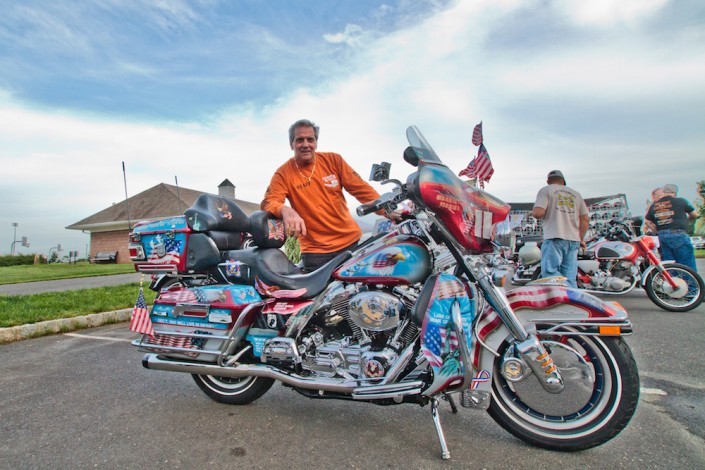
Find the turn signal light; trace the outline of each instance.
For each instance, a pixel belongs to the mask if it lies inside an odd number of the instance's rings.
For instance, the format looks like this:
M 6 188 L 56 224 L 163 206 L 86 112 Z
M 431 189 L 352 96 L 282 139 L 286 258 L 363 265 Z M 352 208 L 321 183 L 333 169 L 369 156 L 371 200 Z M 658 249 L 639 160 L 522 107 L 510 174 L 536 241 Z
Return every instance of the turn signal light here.
M 599 331 L 601 335 L 618 336 L 622 335 L 621 334 L 621 330 L 620 326 L 605 326 L 603 325 L 599 327 Z

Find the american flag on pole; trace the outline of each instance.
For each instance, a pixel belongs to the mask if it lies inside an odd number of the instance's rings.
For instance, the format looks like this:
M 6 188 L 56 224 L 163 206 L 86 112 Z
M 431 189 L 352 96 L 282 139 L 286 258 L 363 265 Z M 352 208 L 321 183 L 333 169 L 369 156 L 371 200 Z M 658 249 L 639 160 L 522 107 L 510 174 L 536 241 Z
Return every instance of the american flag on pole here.
M 146 334 L 150 336 L 154 336 L 154 331 L 150 316 L 144 296 L 142 287 L 140 287 L 138 297 L 135 305 L 133 309 L 130 324 L 130 331 Z
M 472 160 L 467 167 L 459 172 L 459 176 L 466 176 L 472 179 L 476 177 L 481 188 L 484 188 L 484 183 L 489 181 L 494 172 L 494 170 L 488 153 L 483 143 L 481 143 L 479 148 L 477 157 Z
M 476 125 L 473 131 L 472 140 L 473 145 L 477 146 L 481 144 L 482 144 L 483 140 L 482 129 L 482 122 L 480 122 L 480 123 Z

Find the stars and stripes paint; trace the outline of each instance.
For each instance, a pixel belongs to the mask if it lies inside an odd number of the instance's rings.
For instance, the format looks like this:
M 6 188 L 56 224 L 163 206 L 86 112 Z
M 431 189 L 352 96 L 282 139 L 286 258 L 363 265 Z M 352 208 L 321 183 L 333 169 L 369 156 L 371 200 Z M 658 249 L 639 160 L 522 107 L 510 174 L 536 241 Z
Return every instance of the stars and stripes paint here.
M 146 343 L 150 345 L 165 346 L 163 347 L 200 350 L 204 347 L 206 340 L 205 338 L 200 338 L 176 335 L 168 334 L 158 334 L 149 339 Z M 180 352 L 190 357 L 196 357 L 199 352 Z M 196 330 L 192 333 L 199 334 L 211 334 L 206 331 Z
M 441 274 L 438 278 L 423 322 L 422 331 L 423 336 L 422 347 L 424 354 L 432 367 L 440 367 L 450 353 L 458 349 L 458 335 L 451 320 L 451 314 L 454 302 L 460 302 L 461 315 L 466 338 L 471 342 L 470 328 L 474 315 L 474 302 L 468 298 L 461 282 L 453 276 L 446 274 Z
M 544 286 L 537 286 L 530 289 L 523 289 L 510 292 L 507 296 L 513 309 L 523 308 L 542 309 L 561 303 L 567 303 L 571 300 L 569 295 L 571 291 L 561 286 L 553 286 L 548 285 Z
M 140 287 L 138 297 L 132 312 L 130 324 L 130 331 L 145 334 L 150 336 L 154 336 L 154 331 L 150 316 L 149 310 L 148 310 L 142 287 Z
M 472 138 L 472 143 L 479 146 L 477 156 L 471 160 L 467 167 L 459 172 L 458 176 L 466 176 L 471 179 L 477 179 L 478 183 L 481 188 L 484 188 L 484 183 L 489 181 L 493 174 L 494 170 L 487 150 L 483 143 L 482 122 L 475 126 Z

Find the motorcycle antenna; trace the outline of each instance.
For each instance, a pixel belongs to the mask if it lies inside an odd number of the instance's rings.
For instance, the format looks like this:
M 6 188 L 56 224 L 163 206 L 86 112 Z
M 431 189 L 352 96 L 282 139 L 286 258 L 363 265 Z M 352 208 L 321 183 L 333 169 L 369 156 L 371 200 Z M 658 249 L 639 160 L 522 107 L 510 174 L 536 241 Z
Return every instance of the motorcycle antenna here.
M 122 161 L 123 178 L 124 182 L 126 208 L 128 224 L 128 230 L 131 230 L 131 222 L 129 208 L 128 198 L 128 194 L 126 180 L 126 174 L 124 161 Z
M 177 198 L 179 202 L 179 207 L 180 213 L 183 213 L 182 202 L 179 192 L 179 186 L 177 177 L 175 174 L 175 183 L 177 191 Z

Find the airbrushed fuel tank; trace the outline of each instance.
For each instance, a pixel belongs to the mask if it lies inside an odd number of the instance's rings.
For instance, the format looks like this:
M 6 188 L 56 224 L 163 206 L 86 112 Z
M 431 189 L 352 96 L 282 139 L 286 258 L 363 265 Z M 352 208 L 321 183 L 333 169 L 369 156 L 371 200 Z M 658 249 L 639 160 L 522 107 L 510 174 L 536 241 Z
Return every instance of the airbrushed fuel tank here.
M 618 241 L 607 241 L 599 244 L 595 251 L 596 258 L 601 259 L 611 259 L 615 260 L 626 259 L 632 259 L 635 255 L 637 251 L 635 247 L 631 244 Z
M 356 253 L 354 257 L 339 267 L 333 276 L 341 281 L 372 283 L 387 285 L 412 284 L 422 281 L 427 277 L 431 267 L 431 257 L 425 244 L 417 237 L 410 235 L 396 235 L 378 240 L 371 245 Z

